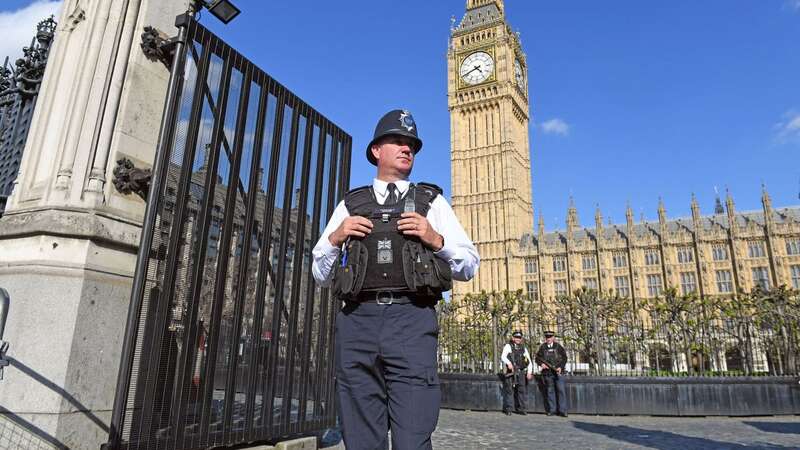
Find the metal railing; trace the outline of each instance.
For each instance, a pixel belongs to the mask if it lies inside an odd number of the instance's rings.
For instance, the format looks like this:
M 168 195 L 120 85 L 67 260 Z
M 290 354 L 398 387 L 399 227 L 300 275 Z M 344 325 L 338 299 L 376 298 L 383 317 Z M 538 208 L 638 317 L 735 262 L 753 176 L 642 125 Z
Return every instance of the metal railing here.
M 51 17 L 39 22 L 35 37 L 29 46 L 23 48 L 23 57 L 10 62 L 7 57 L 0 67 L 0 216 L 2 215 L 18 174 L 20 164 L 32 121 L 33 115 L 55 33 L 56 21 Z
M 686 312 L 673 314 L 666 310 L 644 311 L 639 314 L 626 314 L 614 322 L 598 316 L 588 322 L 565 314 L 550 324 L 534 316 L 519 322 L 526 339 L 525 343 L 533 356 L 542 342 L 542 330 L 550 328 L 557 330 L 558 340 L 566 349 L 568 356 L 567 370 L 575 375 L 620 376 L 731 376 L 800 375 L 800 297 L 792 293 L 788 298 L 792 309 L 774 311 L 764 308 L 761 313 L 742 310 L 735 314 L 725 301 L 715 303 L 717 310 L 707 306 L 694 316 Z M 455 314 L 441 314 L 438 360 L 440 372 L 457 373 L 493 374 L 500 371 L 500 350 L 507 341 L 503 334 L 492 330 L 492 322 L 477 324 Z
M 351 137 L 190 17 L 182 15 L 156 162 L 153 170 L 126 332 L 108 449 L 194 449 L 273 441 L 324 430 L 334 424 L 332 345 L 335 310 L 328 291 L 316 286 L 311 275 L 311 249 L 348 184 Z

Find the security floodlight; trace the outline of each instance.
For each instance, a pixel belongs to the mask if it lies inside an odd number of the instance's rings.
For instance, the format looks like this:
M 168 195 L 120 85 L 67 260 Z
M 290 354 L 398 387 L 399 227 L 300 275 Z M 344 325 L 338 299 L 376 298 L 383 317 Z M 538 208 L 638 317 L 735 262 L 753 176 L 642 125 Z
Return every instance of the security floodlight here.
M 226 25 L 230 22 L 242 12 L 228 0 L 214 0 L 209 4 L 205 4 L 210 13 Z

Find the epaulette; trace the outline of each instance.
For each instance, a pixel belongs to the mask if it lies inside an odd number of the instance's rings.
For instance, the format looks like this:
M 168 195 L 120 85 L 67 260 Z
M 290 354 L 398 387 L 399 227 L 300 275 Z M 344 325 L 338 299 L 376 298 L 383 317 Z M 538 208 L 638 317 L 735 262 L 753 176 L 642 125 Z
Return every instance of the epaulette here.
M 352 213 L 361 209 L 365 205 L 371 204 L 373 196 L 371 191 L 372 185 L 367 185 L 352 189 L 345 194 L 344 199 L 345 205 L 348 211 Z
M 346 196 L 352 194 L 353 194 L 361 190 L 367 190 L 372 186 L 370 185 L 365 185 L 363 186 L 357 187 L 350 190 L 345 194 Z
M 443 190 L 439 186 L 432 183 L 420 182 L 416 185 L 423 190 L 428 190 L 432 191 L 430 195 L 430 201 L 433 201 L 437 195 L 443 195 Z

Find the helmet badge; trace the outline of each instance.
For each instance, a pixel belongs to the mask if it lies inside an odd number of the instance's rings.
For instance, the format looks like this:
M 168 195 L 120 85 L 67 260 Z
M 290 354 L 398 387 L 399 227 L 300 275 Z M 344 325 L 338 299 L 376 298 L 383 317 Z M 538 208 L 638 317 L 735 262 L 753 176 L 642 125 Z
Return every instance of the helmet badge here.
M 410 112 L 406 110 L 402 110 L 399 120 L 402 126 L 410 132 L 414 129 L 415 125 L 414 119 Z

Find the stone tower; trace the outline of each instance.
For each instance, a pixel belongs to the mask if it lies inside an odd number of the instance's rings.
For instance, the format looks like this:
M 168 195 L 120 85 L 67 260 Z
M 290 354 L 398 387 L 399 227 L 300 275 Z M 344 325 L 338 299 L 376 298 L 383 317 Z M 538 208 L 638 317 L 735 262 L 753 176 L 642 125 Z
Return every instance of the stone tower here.
M 503 0 L 467 0 L 465 14 L 460 23 L 452 28 L 448 58 L 448 105 L 451 117 L 451 147 L 452 203 L 456 214 L 477 247 L 481 257 L 481 269 L 472 282 L 455 284 L 453 297 L 472 292 L 522 288 L 522 263 L 518 256 L 519 238 L 533 230 L 530 151 L 528 127 L 530 117 L 527 79 L 527 62 L 518 37 L 506 21 Z

